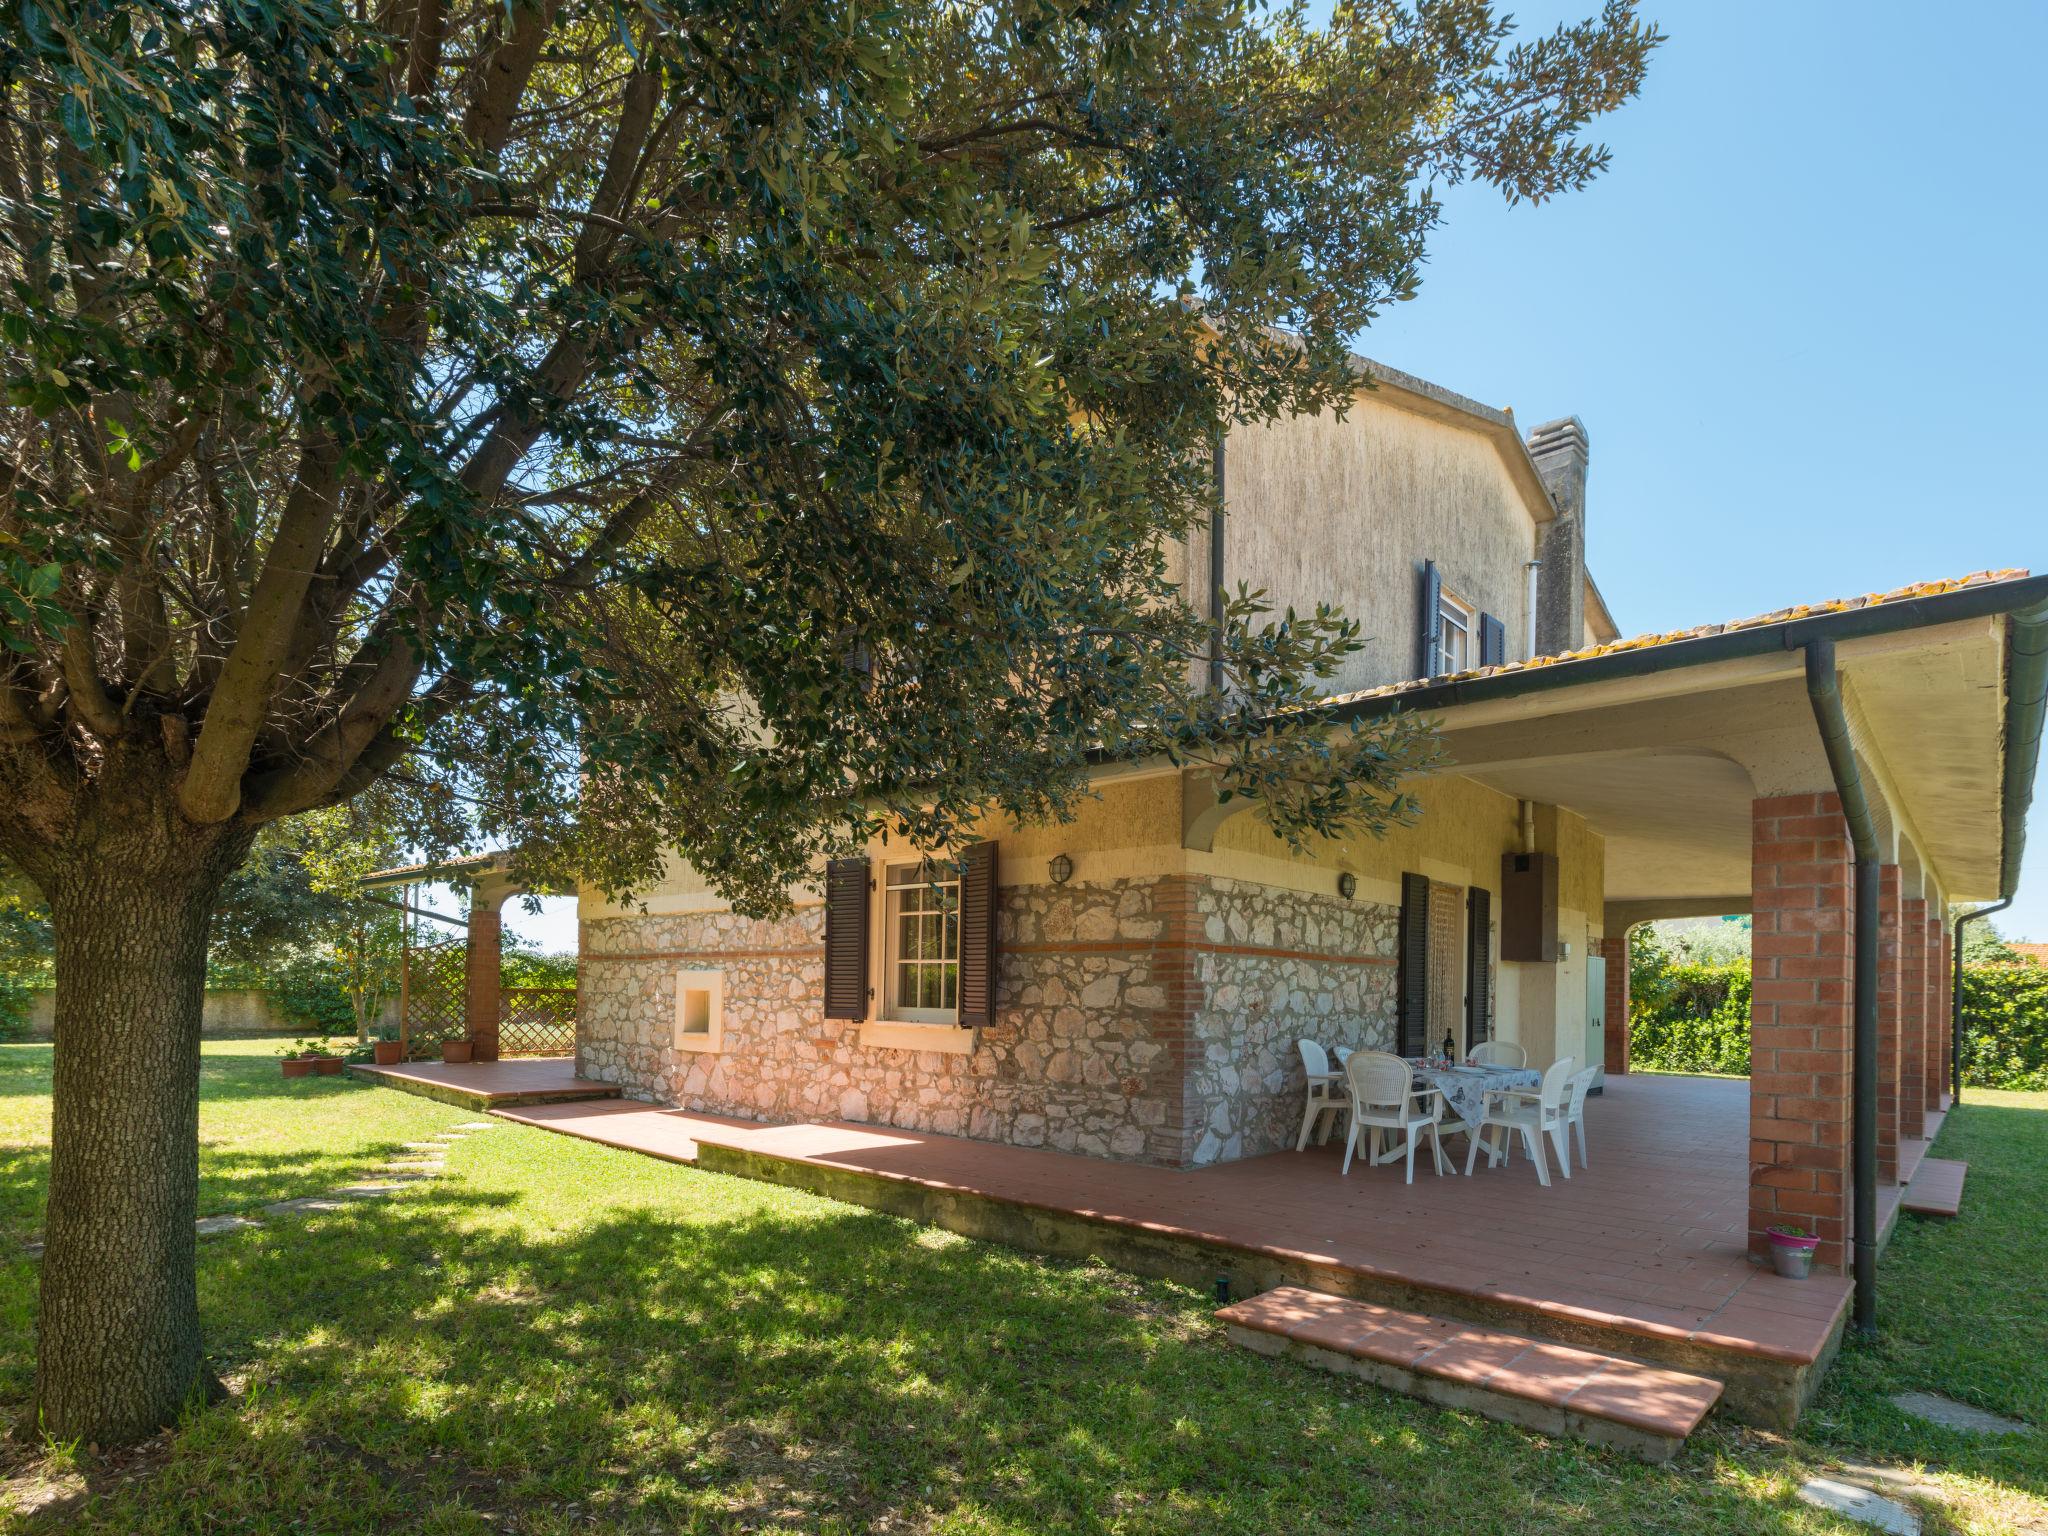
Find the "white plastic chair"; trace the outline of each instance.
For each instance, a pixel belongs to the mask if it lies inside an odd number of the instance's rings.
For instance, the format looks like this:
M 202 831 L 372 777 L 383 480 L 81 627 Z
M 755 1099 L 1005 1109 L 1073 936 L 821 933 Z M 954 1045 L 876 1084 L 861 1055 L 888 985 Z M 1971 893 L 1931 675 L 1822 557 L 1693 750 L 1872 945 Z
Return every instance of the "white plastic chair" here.
M 1475 1066 L 1507 1067 L 1519 1069 L 1527 1066 L 1527 1051 L 1518 1043 L 1496 1040 L 1478 1043 L 1468 1054 L 1468 1064 Z
M 1571 1178 L 1566 1119 L 1569 1082 L 1577 1064 L 1574 1057 L 1560 1057 L 1545 1070 L 1537 1089 L 1489 1089 L 1484 1093 L 1482 1114 L 1470 1142 L 1466 1172 L 1471 1175 L 1482 1141 L 1488 1141 L 1489 1168 L 1506 1160 L 1507 1149 L 1499 1138 L 1487 1138 L 1484 1133 L 1489 1126 L 1520 1133 L 1528 1154 L 1535 1165 L 1540 1186 L 1548 1187 L 1550 1182 L 1542 1141 L 1547 1135 L 1554 1147 L 1565 1178 Z
M 1303 1117 L 1296 1150 L 1304 1150 L 1321 1116 L 1330 1116 L 1332 1125 L 1336 1116 L 1348 1112 L 1350 1105 L 1341 1085 L 1339 1073 L 1332 1070 L 1328 1056 L 1319 1042 L 1304 1038 L 1296 1041 L 1307 1078 L 1307 1093 Z M 1320 1140 L 1327 1141 L 1330 1125 L 1324 1125 Z
M 1347 1176 L 1362 1133 L 1370 1131 L 1369 1161 L 1378 1162 L 1379 1132 L 1383 1129 L 1401 1132 L 1405 1140 L 1406 1182 L 1412 1184 L 1417 1140 L 1425 1129 L 1430 1133 L 1435 1172 L 1441 1177 L 1446 1167 L 1439 1128 L 1444 1109 L 1443 1093 L 1434 1088 L 1415 1090 L 1410 1065 L 1397 1056 L 1377 1051 L 1356 1051 L 1345 1064 L 1353 1111 L 1342 1172 Z
M 1586 1067 L 1573 1075 L 1569 1081 L 1566 1114 L 1567 1124 L 1576 1134 L 1580 1166 L 1584 1168 L 1590 1166 L 1586 1151 L 1585 1104 L 1590 1089 L 1600 1076 L 1600 1067 Z

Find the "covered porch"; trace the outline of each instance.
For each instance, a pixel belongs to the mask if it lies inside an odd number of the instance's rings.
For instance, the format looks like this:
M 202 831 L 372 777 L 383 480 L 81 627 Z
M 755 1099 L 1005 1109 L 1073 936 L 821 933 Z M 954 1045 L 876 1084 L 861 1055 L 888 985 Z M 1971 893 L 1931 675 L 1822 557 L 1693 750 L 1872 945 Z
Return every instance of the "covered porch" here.
M 1452 772 L 1529 803 L 1570 808 L 1602 839 L 1605 890 L 1598 951 L 1606 961 L 1604 1061 L 1610 1095 L 1628 1080 L 1628 932 L 1641 922 L 1667 917 L 1749 915 L 1752 923 L 1751 1079 L 1717 1123 L 1726 1141 L 1692 1149 L 1743 1187 L 1742 1247 L 1752 1260 L 1766 1253 L 1768 1227 L 1794 1224 L 1820 1237 L 1815 1270 L 1849 1273 L 1860 1241 L 1868 1263 L 1952 1089 L 1954 920 L 1973 905 L 2009 895 L 2017 878 L 2048 682 L 2048 581 L 2009 571 L 1831 603 L 1358 697 L 1344 711 L 1360 719 L 1408 708 L 1437 718 Z

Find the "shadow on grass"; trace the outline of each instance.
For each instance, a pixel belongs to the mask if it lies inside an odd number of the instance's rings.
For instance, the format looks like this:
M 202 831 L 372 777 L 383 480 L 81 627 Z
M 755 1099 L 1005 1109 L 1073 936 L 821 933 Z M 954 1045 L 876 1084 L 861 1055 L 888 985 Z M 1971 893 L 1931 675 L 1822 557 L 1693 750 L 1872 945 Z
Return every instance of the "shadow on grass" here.
M 1777 1489 L 1633 1465 L 1224 1348 L 1207 1309 L 1188 1292 L 1098 1268 L 1045 1262 L 849 1208 L 678 1170 L 688 1206 L 617 1207 L 551 1231 L 518 1192 L 439 1184 L 381 1203 L 241 1235 L 210 1251 L 201 1271 L 211 1350 L 241 1400 L 190 1419 L 147 1484 L 105 1490 L 76 1529 L 163 1532 L 200 1507 L 213 1529 L 438 1530 L 960 1530 L 1222 1532 L 1636 1530 L 1648 1499 L 1666 1531 L 1771 1530 L 1800 1524 Z
M 1932 1151 L 1934 1156 L 1965 1159 L 1970 1168 L 1961 1211 L 1950 1221 L 1903 1216 L 1879 1267 L 1877 1341 L 1846 1346 L 1803 1428 L 1816 1442 L 1990 1478 L 2048 1498 L 2048 1266 L 2048 1244 L 2042 1240 L 2040 1212 L 2048 1203 L 2048 1095 L 2032 1106 L 1967 1101 L 1950 1115 Z M 1936 1392 L 2030 1424 L 2025 1434 L 1982 1438 L 1936 1427 L 1903 1412 L 1890 1399 L 1903 1392 Z

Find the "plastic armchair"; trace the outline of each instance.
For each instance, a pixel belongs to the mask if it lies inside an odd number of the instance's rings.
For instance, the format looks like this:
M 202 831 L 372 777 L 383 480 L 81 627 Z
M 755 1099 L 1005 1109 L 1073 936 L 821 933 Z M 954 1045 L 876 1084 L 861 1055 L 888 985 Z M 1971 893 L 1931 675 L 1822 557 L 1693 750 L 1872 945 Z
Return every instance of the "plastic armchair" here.
M 1351 1099 L 1351 1122 L 1342 1172 L 1347 1176 L 1362 1133 L 1370 1132 L 1368 1160 L 1378 1162 L 1379 1133 L 1383 1130 L 1399 1132 L 1405 1141 L 1406 1183 L 1413 1184 L 1416 1144 L 1425 1130 L 1430 1134 L 1434 1169 L 1440 1177 L 1447 1167 L 1441 1144 L 1440 1125 L 1444 1111 L 1444 1096 L 1435 1088 L 1415 1090 L 1411 1066 L 1399 1057 L 1379 1051 L 1356 1051 L 1347 1060 L 1346 1069 Z
M 1572 1056 L 1561 1057 L 1545 1069 L 1537 1089 L 1490 1089 L 1484 1094 L 1482 1114 L 1469 1144 L 1466 1173 L 1472 1173 L 1482 1141 L 1487 1143 L 1490 1169 L 1506 1159 L 1506 1147 L 1501 1137 L 1488 1138 L 1485 1133 L 1492 1126 L 1506 1133 L 1518 1133 L 1535 1167 L 1540 1185 L 1548 1188 L 1550 1181 L 1542 1142 L 1547 1136 L 1555 1150 L 1565 1179 L 1571 1176 L 1566 1117 L 1569 1105 L 1569 1084 L 1578 1064 Z

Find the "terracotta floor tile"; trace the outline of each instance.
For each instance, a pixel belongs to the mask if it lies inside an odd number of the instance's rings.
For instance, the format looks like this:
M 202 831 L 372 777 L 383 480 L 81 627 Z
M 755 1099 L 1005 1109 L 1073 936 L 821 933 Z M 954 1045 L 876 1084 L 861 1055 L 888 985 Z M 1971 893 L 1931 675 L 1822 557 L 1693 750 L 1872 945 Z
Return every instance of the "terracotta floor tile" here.
M 1475 1385 L 1483 1383 L 1526 1351 L 1530 1341 L 1514 1336 L 1473 1332 L 1445 1343 L 1420 1361 L 1421 1368 L 1432 1376 Z
M 1546 1342 L 1536 1342 L 1489 1377 L 1487 1388 L 1558 1406 L 1611 1363 L 1611 1358 Z
M 1690 1433 L 1718 1399 L 1722 1388 L 1718 1382 L 1661 1370 L 1617 1367 L 1599 1374 L 1574 1391 L 1564 1403 L 1568 1409 L 1679 1439 Z

